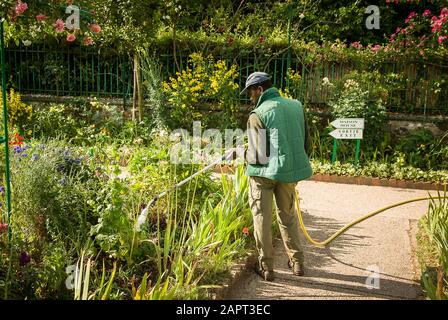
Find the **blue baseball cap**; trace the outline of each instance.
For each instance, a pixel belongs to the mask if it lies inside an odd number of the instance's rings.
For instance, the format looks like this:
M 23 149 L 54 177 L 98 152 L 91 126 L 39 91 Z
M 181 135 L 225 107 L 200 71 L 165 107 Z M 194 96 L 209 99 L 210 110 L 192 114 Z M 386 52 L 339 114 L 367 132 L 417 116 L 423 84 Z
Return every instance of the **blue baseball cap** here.
M 250 86 L 263 83 L 264 82 L 271 79 L 269 75 L 270 74 L 268 74 L 264 72 L 252 72 L 248 77 L 245 84 L 245 88 L 240 92 L 240 95 L 244 93 Z

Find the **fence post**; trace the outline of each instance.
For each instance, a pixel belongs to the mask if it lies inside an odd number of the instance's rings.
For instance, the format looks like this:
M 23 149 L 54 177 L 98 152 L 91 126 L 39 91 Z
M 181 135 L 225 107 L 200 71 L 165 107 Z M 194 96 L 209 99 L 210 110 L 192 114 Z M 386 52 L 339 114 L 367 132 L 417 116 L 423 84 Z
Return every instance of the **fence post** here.
M 7 96 L 6 85 L 6 72 L 5 55 L 4 32 L 4 24 L 5 20 L 3 18 L 0 22 L 0 42 L 1 50 L 2 84 L 2 93 L 3 115 L 4 135 L 1 140 L 4 144 L 5 156 L 5 173 L 6 187 L 5 185 L 6 197 L 7 218 L 8 226 L 8 238 L 10 245 L 12 240 L 11 217 L 11 201 L 10 178 L 9 146 L 8 119 L 7 103 L 6 94 Z

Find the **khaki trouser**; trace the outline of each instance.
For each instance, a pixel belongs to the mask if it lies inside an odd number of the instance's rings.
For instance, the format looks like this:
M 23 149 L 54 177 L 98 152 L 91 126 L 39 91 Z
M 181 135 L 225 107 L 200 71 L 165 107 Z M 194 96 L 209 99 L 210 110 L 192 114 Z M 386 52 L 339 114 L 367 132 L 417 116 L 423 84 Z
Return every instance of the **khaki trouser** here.
M 249 203 L 252 211 L 254 224 L 254 234 L 259 256 L 259 260 L 264 270 L 273 270 L 273 250 L 271 229 L 272 223 L 273 195 L 275 195 L 277 210 L 277 218 L 281 234 L 289 259 L 293 262 L 303 262 L 303 252 L 300 244 L 298 219 L 295 207 L 295 191 L 296 183 L 285 183 L 261 177 L 249 177 Z

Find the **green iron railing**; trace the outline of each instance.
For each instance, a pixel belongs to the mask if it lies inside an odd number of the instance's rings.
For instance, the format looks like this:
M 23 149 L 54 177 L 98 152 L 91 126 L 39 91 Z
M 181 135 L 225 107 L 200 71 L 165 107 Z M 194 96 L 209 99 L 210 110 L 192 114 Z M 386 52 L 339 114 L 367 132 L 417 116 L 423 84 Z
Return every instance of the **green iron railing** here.
M 43 94 L 61 96 L 91 96 L 122 98 L 125 102 L 130 99 L 133 91 L 133 75 L 132 58 L 91 49 L 74 48 L 56 49 L 43 46 L 35 46 L 6 49 L 7 72 L 11 75 L 10 83 L 23 94 Z M 296 98 L 312 105 L 326 105 L 329 97 L 328 92 L 322 85 L 322 80 L 325 76 L 331 81 L 338 80 L 352 70 L 358 70 L 362 68 L 351 63 L 325 62 L 302 63 L 298 57 L 291 57 L 291 49 L 280 54 L 267 56 L 250 53 L 234 56 L 217 56 L 232 64 L 237 64 L 239 68 L 238 86 L 243 87 L 245 79 L 252 71 L 261 70 L 270 73 L 276 86 L 284 89 L 291 85 L 287 76 L 289 67 L 302 75 L 300 88 L 295 88 Z M 448 67 L 427 65 L 416 63 L 392 62 L 381 65 L 380 69 L 384 74 L 392 72 L 402 76 L 402 81 L 399 86 L 384 84 L 390 92 L 387 98 L 387 107 L 390 112 L 397 112 L 430 115 L 448 115 Z M 163 79 L 167 79 L 178 71 L 172 53 L 159 53 L 158 57 L 161 67 Z M 187 66 L 188 52 L 179 52 L 177 56 L 178 65 L 182 69 Z M 247 102 L 246 97 L 239 97 L 243 102 Z

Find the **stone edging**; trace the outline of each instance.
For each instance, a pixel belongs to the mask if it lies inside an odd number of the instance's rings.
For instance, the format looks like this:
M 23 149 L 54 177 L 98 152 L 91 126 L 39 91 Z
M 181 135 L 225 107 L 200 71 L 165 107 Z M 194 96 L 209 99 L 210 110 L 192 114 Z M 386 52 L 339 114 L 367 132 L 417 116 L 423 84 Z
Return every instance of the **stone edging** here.
M 234 264 L 232 265 L 229 278 L 227 278 L 224 284 L 220 287 L 209 291 L 211 295 L 212 300 L 225 300 L 230 292 L 231 288 L 235 286 L 235 284 L 241 281 L 245 275 L 248 269 L 251 269 L 252 265 L 254 265 L 257 259 L 256 251 L 252 250 L 249 250 L 249 254 L 245 257 L 240 259 Z
M 371 186 L 377 186 L 399 188 L 417 189 L 426 190 L 438 190 L 443 191 L 447 184 L 428 182 L 421 182 L 410 180 L 387 179 L 372 177 L 362 177 L 342 176 L 326 174 L 314 174 L 310 180 L 315 181 L 335 183 L 350 184 L 364 185 Z

